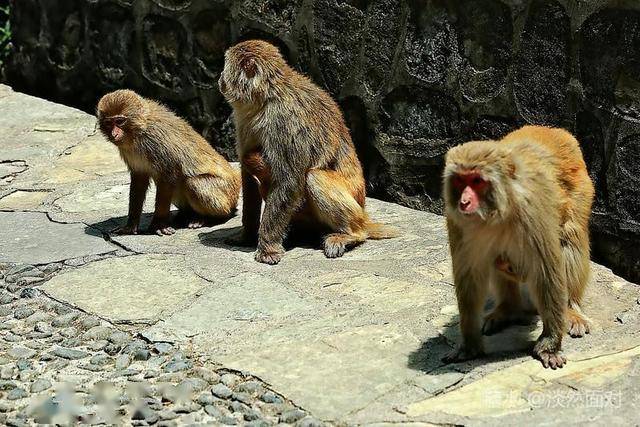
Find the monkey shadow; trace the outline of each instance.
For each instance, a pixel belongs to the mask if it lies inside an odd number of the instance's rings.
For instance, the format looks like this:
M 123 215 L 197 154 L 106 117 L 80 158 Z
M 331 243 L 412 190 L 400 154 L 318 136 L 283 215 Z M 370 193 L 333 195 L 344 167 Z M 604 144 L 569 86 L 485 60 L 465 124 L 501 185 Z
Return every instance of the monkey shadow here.
M 240 246 L 230 241 L 241 234 L 242 230 L 242 225 L 237 227 L 216 229 L 209 232 L 199 234 L 198 236 L 202 244 L 209 247 L 223 248 L 235 251 L 246 252 L 253 252 L 257 249 L 255 245 L 249 246 Z M 310 232 L 305 230 L 304 232 L 296 230 L 289 233 L 285 239 L 283 245 L 286 251 L 296 248 L 317 249 L 321 248 L 322 238 L 321 234 Z
M 529 323 L 511 325 L 500 331 L 490 335 L 483 335 L 485 355 L 479 358 L 455 363 L 447 363 L 441 360 L 461 344 L 462 340 L 459 328 L 459 316 L 455 315 L 443 329 L 441 333 L 422 342 L 420 347 L 410 353 L 407 359 L 407 367 L 413 370 L 419 371 L 433 375 L 440 375 L 455 372 L 469 372 L 484 365 L 518 358 L 531 355 L 531 350 L 540 331 L 538 326 L 537 317 L 532 317 Z
M 111 218 L 92 224 L 88 224 L 84 232 L 89 235 L 101 237 L 119 227 L 126 225 L 128 219 L 127 215 L 123 216 Z M 143 213 L 141 217 L 139 229 L 141 230 L 141 234 L 145 234 L 145 231 L 151 222 L 153 215 L 152 213 Z

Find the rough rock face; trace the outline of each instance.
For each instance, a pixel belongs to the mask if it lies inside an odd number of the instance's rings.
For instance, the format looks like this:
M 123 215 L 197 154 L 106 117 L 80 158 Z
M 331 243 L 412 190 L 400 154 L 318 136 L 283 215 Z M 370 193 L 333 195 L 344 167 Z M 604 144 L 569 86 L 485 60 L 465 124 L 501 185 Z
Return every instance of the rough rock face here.
M 233 158 L 233 127 L 229 119 L 230 112 L 215 84 L 222 66 L 224 50 L 238 40 L 260 37 L 276 43 L 290 62 L 332 93 L 342 106 L 367 174 L 371 195 L 421 209 L 440 212 L 440 178 L 443 156 L 448 147 L 470 139 L 496 138 L 525 123 L 557 125 L 573 131 L 580 139 L 598 193 L 593 222 L 594 255 L 634 281 L 640 281 L 640 5 L 636 1 L 496 0 L 424 1 L 404 0 L 137 0 L 71 0 L 65 2 L 13 1 L 12 11 L 15 51 L 9 67 L 9 81 L 15 88 L 92 111 L 98 98 L 106 91 L 127 86 L 164 101 L 190 120 L 220 151 Z

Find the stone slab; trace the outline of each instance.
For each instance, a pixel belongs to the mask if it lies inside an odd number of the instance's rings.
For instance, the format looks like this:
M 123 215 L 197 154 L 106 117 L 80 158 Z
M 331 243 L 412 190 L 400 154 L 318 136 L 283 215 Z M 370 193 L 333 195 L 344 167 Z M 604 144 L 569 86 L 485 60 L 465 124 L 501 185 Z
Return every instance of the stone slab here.
M 58 275 L 41 287 L 48 295 L 115 322 L 126 323 L 144 323 L 152 322 L 163 316 L 167 316 L 180 309 L 205 288 L 209 284 L 184 268 L 184 262 L 180 257 L 160 255 L 142 255 L 136 256 L 106 259 Z
M 44 213 L 34 212 L 0 212 L 0 262 L 5 262 L 35 264 L 43 264 L 91 255 L 107 253 L 118 249 L 101 238 L 88 233 L 85 224 L 61 224 L 50 221 Z
M 22 191 L 18 190 L 0 199 L 0 209 L 11 210 L 36 210 L 41 207 L 43 203 L 50 193 L 45 191 Z

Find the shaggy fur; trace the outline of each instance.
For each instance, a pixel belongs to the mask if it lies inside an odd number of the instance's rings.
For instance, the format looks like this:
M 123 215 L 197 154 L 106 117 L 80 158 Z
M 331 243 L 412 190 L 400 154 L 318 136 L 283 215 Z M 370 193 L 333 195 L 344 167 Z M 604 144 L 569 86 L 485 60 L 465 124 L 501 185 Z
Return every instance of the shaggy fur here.
M 243 187 L 243 217 L 244 233 L 241 240 L 246 243 L 259 243 L 255 260 L 271 264 L 279 262 L 283 253 L 282 242 L 290 223 L 318 230 L 325 229 L 324 252 L 327 257 L 343 256 L 345 250 L 361 243 L 368 238 L 392 238 L 393 231 L 370 222 L 364 211 L 365 199 L 365 183 L 361 166 L 340 109 L 330 96 L 304 76 L 289 67 L 275 46 L 263 41 L 251 40 L 240 43 L 225 53 L 225 66 L 219 81 L 220 89 L 233 108 L 237 134 L 237 150 L 242 165 Z M 260 211 L 263 198 L 266 203 L 261 222 Z
M 182 216 L 192 228 L 202 225 L 206 222 L 228 218 L 235 212 L 240 189 L 240 177 L 238 172 L 218 153 L 185 121 L 157 102 L 144 98 L 129 90 L 119 90 L 103 96 L 97 107 L 97 115 L 102 132 L 118 149 L 131 174 L 131 181 L 128 224 L 118 231 L 125 233 L 137 232 L 143 204 L 150 178 L 157 186 L 155 212 L 150 230 L 159 234 L 172 234 L 174 230 L 169 225 L 169 210 L 172 202 L 179 208 Z M 114 138 L 112 128 L 119 123 L 124 135 L 121 139 Z
M 450 244 L 464 343 L 448 360 L 458 360 L 477 356 L 482 353 L 480 315 L 485 302 L 485 295 L 491 282 L 495 284 L 496 308 L 485 319 L 483 329 L 486 334 L 495 332 L 509 323 L 520 319 L 525 306 L 518 286 L 525 283 L 544 324 L 544 330 L 534 349 L 535 355 L 540 358 L 545 366 L 560 367 L 566 362 L 559 353 L 566 320 L 571 336 L 581 336 L 589 332 L 589 323 L 582 313 L 580 307 L 584 290 L 589 280 L 589 237 L 588 224 L 594 192 L 578 143 L 574 137 L 564 130 L 535 126 L 526 126 L 508 135 L 501 141 L 475 141 L 452 148 L 447 155 L 444 176 L 444 194 Z M 490 185 L 477 214 L 467 216 L 458 209 L 459 193 L 450 182 L 457 173 L 477 170 Z

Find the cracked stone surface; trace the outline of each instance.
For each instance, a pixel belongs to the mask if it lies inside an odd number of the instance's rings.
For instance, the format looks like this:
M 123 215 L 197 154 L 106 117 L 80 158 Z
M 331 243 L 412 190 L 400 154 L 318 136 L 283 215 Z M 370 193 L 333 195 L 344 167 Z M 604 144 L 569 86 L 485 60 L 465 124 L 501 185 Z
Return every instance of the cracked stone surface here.
M 448 366 L 440 360 L 460 339 L 443 217 L 370 199 L 367 206 L 373 218 L 396 225 L 403 234 L 397 239 L 367 242 L 339 259 L 328 261 L 316 247 L 292 247 L 277 267 L 254 263 L 252 251 L 226 245 L 223 241 L 240 227 L 240 215 L 217 227 L 179 231 L 172 237 L 109 235 L 109 230 L 125 221 L 128 177 L 115 149 L 93 133 L 95 118 L 72 109 L 19 94 L 0 85 L 0 123 L 11 131 L 0 136 L 0 160 L 24 161 L 28 168 L 0 187 L 0 278 L 0 393 L 0 422 L 27 423 L 46 419 L 37 411 L 70 390 L 79 399 L 77 419 L 95 422 L 111 417 L 122 423 L 168 425 L 209 422 L 259 425 L 284 424 L 301 426 L 388 423 L 490 425 L 633 423 L 640 412 L 640 288 L 595 263 L 584 306 L 594 325 L 592 333 L 581 339 L 565 338 L 564 347 L 569 363 L 562 371 L 544 370 L 527 352 L 542 328 L 540 323 L 510 328 L 486 339 L 487 358 Z M 11 238 L 29 230 L 57 229 L 57 240 L 40 231 L 31 237 L 44 249 L 33 250 Z M 106 387 L 115 398 L 108 414 L 98 413 L 94 398 Z M 143 224 L 148 222 L 153 194 L 149 194 Z M 174 393 L 187 389 L 179 400 Z

